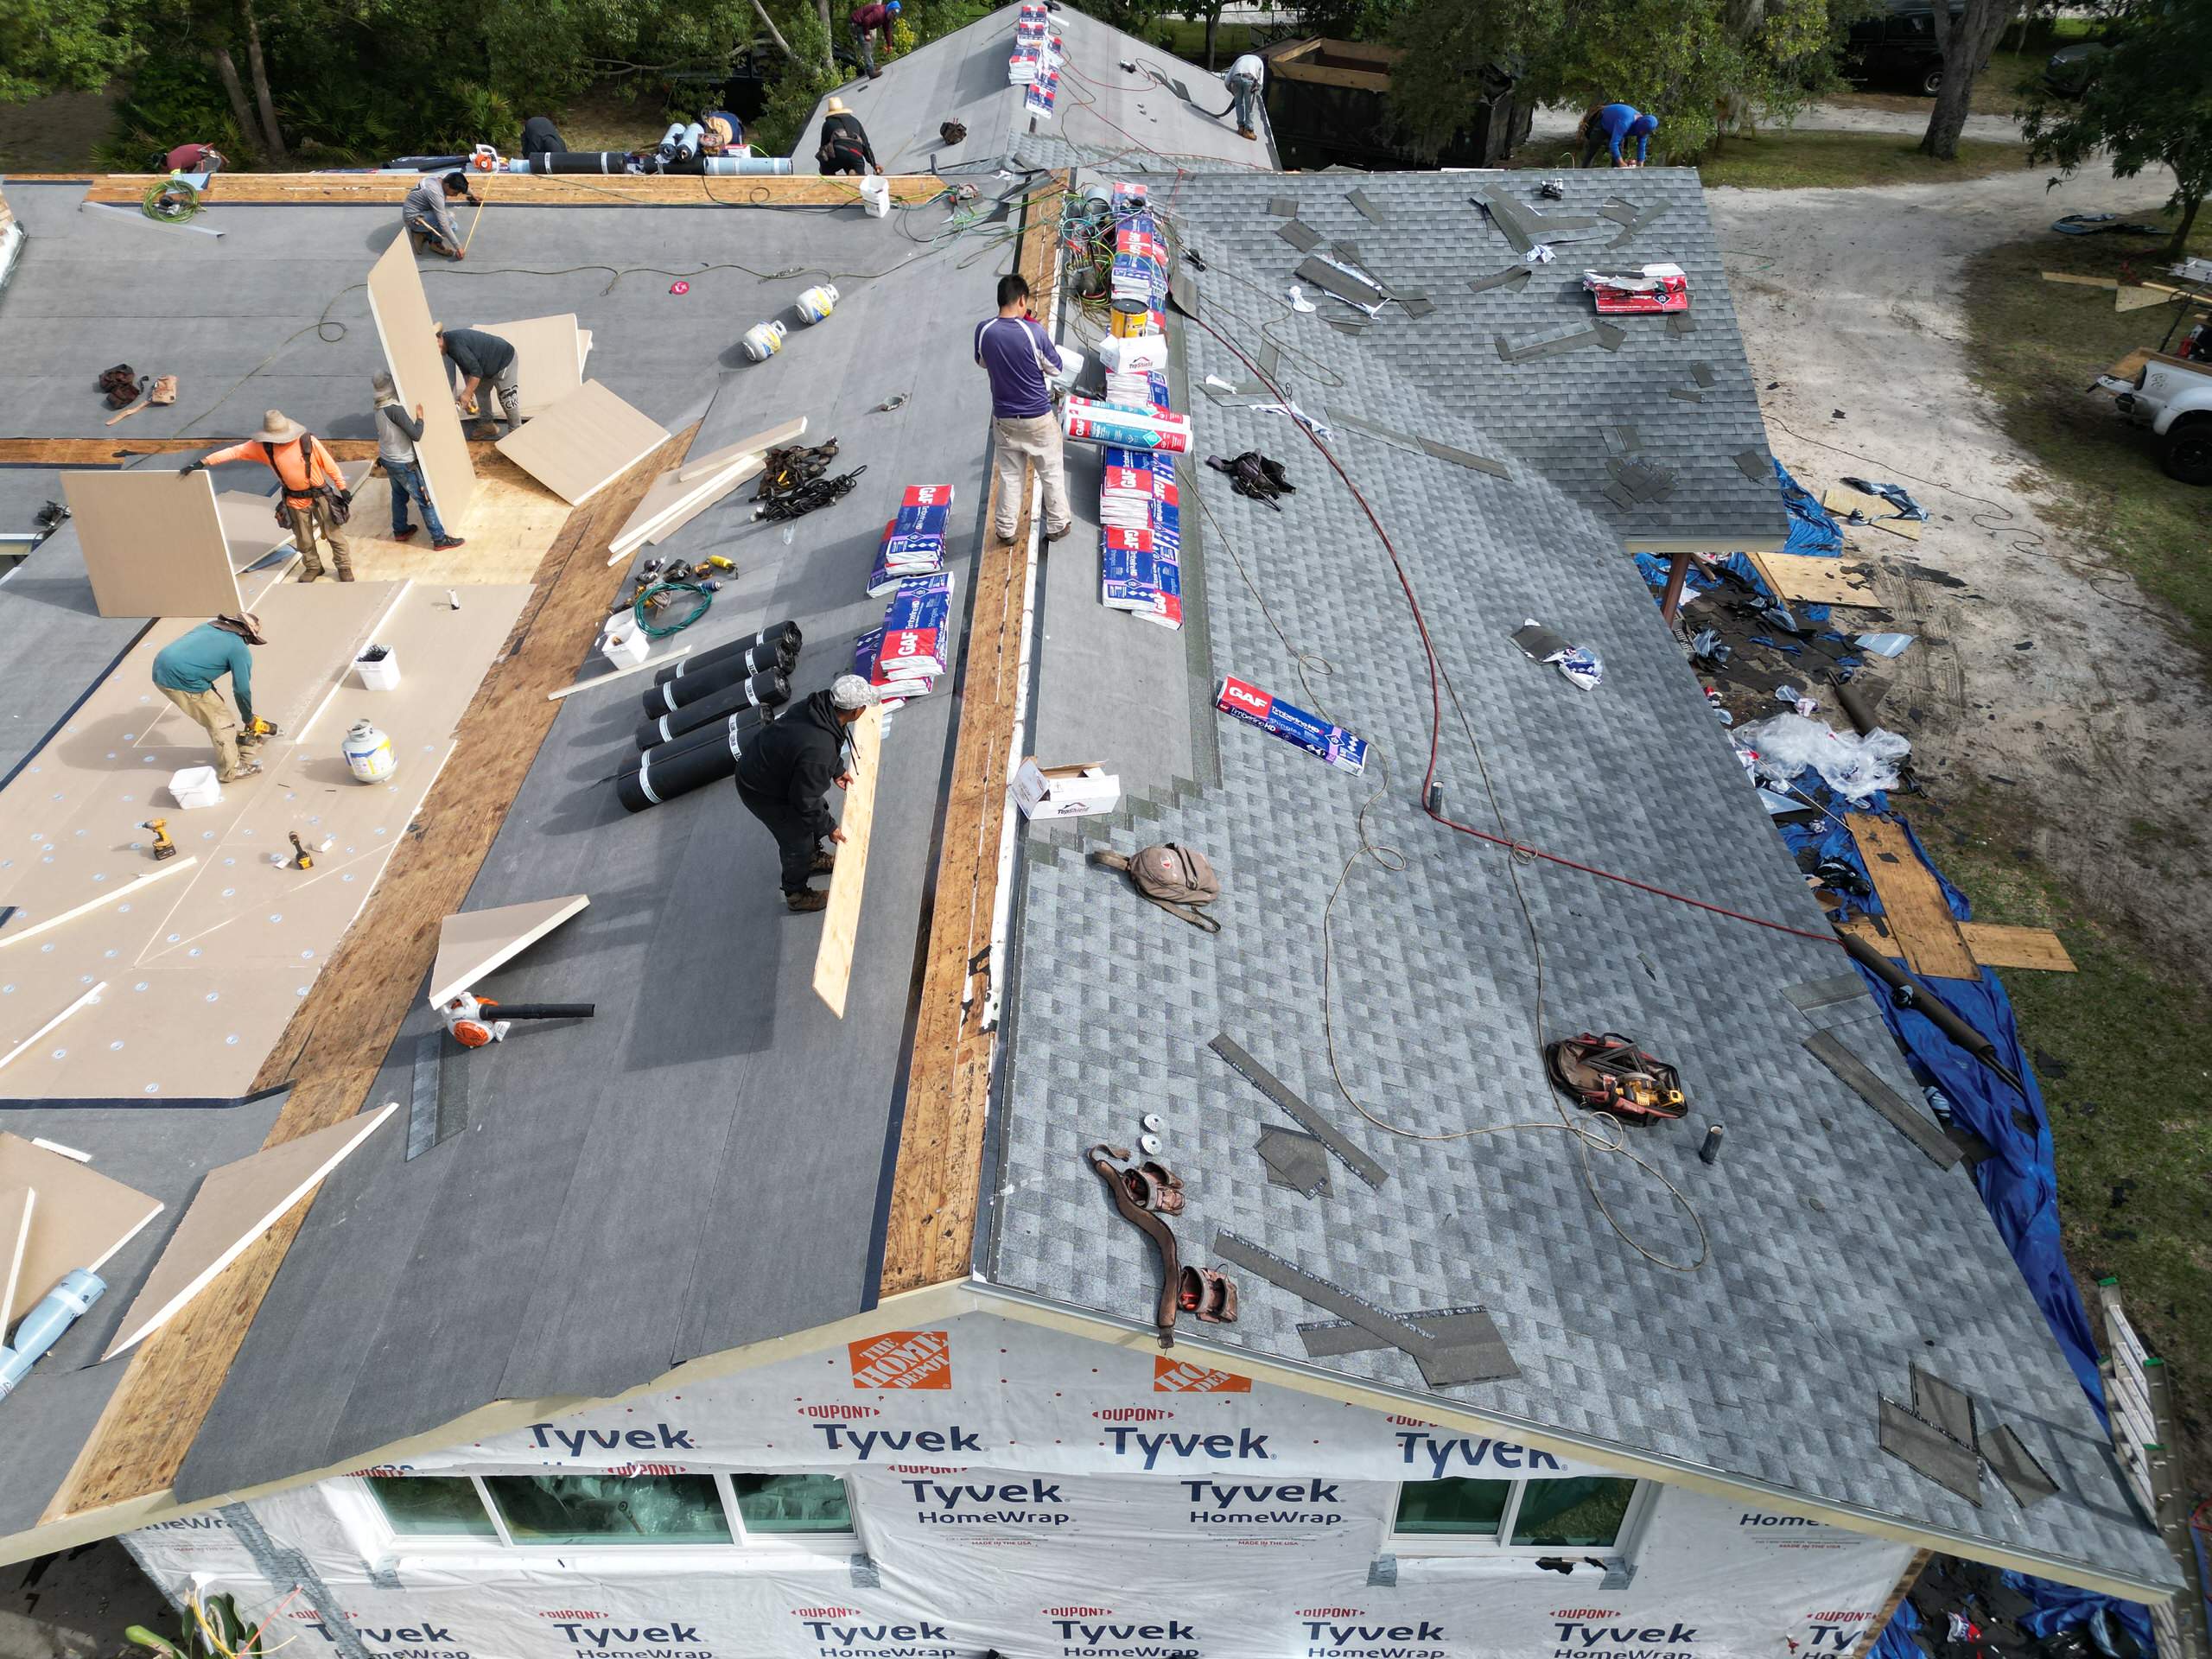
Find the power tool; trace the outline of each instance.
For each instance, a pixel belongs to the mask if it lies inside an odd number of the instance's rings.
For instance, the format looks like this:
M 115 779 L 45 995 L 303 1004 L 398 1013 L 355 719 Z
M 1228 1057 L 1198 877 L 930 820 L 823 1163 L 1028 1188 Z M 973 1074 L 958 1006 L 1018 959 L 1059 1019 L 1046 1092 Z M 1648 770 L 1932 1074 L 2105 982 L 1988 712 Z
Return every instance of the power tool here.
M 257 716 L 246 724 L 238 740 L 243 744 L 258 744 L 269 738 L 281 735 L 281 727 L 264 717 Z
M 166 831 L 166 818 L 156 818 L 143 822 L 139 827 L 150 831 L 154 836 L 152 856 L 156 861 L 162 861 L 176 856 L 179 849 Z

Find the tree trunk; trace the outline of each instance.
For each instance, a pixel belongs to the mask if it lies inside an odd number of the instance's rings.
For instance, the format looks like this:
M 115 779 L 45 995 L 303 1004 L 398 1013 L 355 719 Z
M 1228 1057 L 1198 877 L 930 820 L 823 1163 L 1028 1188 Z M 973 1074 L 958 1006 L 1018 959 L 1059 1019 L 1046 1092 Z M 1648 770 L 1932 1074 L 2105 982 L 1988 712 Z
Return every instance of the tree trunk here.
M 266 154 L 266 143 L 247 99 L 233 59 L 226 45 L 218 43 L 210 47 L 210 54 L 231 105 L 233 117 L 244 143 L 251 149 Z
M 2202 195 L 2184 195 L 2182 217 L 2172 238 L 2164 253 L 2164 257 L 2178 262 L 2187 256 L 2188 245 L 2195 221 L 2202 200 Z
M 823 66 L 834 79 L 838 75 L 835 57 L 835 35 L 831 17 L 830 0 L 817 0 L 817 10 L 823 32 L 825 57 Z
M 289 160 L 273 104 L 252 0 L 240 0 L 240 15 L 245 31 L 249 73 L 267 139 L 266 155 L 270 162 L 282 166 Z
M 2011 16 L 2009 0 L 1967 0 L 1962 15 L 1954 22 L 1945 4 L 1935 5 L 1930 16 L 1942 58 L 1942 79 L 1928 127 L 1919 147 L 1920 152 L 1946 161 L 1956 159 L 1958 142 L 1970 108 L 1974 79 L 1985 67 Z
M 1209 6 L 1205 20 L 1205 68 L 1210 74 L 1217 70 L 1217 40 L 1220 18 L 1221 4 L 1216 3 Z
M 762 0 L 753 0 L 753 8 L 761 23 L 766 29 L 772 41 L 788 60 L 797 62 L 797 56 L 767 11 Z

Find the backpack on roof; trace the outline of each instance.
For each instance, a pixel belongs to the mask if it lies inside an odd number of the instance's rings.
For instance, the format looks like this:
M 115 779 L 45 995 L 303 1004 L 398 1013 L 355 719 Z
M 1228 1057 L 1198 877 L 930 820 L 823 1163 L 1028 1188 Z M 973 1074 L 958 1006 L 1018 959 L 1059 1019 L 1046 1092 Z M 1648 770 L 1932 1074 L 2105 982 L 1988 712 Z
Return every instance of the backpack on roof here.
M 1148 847 L 1130 856 L 1103 850 L 1092 852 L 1090 861 L 1103 867 L 1127 872 L 1138 893 L 1162 909 L 1210 933 L 1218 933 L 1222 924 L 1199 909 L 1218 899 L 1222 891 L 1220 880 L 1205 854 L 1171 842 Z

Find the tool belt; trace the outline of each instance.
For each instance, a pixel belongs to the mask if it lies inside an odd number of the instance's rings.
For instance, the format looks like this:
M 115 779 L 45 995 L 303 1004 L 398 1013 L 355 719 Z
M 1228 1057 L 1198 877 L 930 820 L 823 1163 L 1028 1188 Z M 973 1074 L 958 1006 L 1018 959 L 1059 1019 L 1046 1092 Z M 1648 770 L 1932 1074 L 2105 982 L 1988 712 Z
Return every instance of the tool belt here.
M 327 485 L 312 484 L 305 493 L 295 492 L 289 485 L 282 486 L 274 517 L 278 528 L 290 530 L 289 512 L 310 512 L 319 501 L 327 507 L 331 522 L 341 527 L 350 521 L 353 496 L 351 490 L 335 490 Z M 315 476 L 315 438 L 310 432 L 298 440 L 303 463 L 311 480 Z

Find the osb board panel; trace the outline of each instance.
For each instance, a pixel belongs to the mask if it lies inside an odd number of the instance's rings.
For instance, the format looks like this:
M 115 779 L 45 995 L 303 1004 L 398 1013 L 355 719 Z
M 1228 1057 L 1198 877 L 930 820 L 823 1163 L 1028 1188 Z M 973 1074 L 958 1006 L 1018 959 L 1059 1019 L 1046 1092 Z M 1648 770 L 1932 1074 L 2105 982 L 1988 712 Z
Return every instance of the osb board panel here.
M 2061 972 L 2079 971 L 2056 934 L 2049 929 L 1974 922 L 1958 923 L 1959 932 L 1976 963 L 1986 967 Z M 1878 918 L 1859 917 L 1836 925 L 1895 957 L 1904 950 Z
M 249 1091 L 259 1066 L 361 907 L 454 747 L 452 729 L 529 596 L 527 588 L 474 588 L 459 612 L 435 589 L 360 583 L 280 586 L 263 603 L 271 645 L 257 648 L 257 671 L 269 687 L 258 701 L 286 729 L 263 747 L 264 773 L 229 785 L 219 806 L 181 813 L 161 786 L 175 768 L 207 761 L 205 741 L 165 703 L 149 723 L 143 644 L 0 798 L 0 899 L 30 906 L 26 923 L 152 868 L 137 823 L 158 814 L 199 866 L 145 893 L 81 917 L 18 949 L 37 952 L 35 975 L 13 967 L 5 982 L 69 985 L 97 976 L 111 982 L 110 995 L 10 1067 L 0 1085 L 10 1098 L 234 1098 Z M 382 784 L 355 783 L 338 750 L 346 730 L 367 717 L 391 735 L 399 767 Z M 363 690 L 349 664 L 371 637 L 391 648 L 402 669 L 401 686 L 385 694 Z M 312 870 L 292 868 L 291 833 L 312 850 Z M 6 857 L 17 846 L 37 856 Z
M 841 1019 L 844 1013 L 861 914 L 881 743 L 881 709 L 870 708 L 848 728 L 851 778 L 838 823 L 845 839 L 839 844 L 811 982 L 817 994 Z
M 841 179 L 793 175 L 709 177 L 699 175 L 504 175 L 473 176 L 472 186 L 480 199 L 494 205 L 609 207 L 627 204 L 675 207 L 829 206 L 858 203 L 855 184 Z M 418 177 L 333 174 L 224 174 L 213 205 L 355 204 L 401 202 Z M 86 200 L 137 207 L 148 188 L 165 175 L 125 175 L 97 176 L 87 190 Z M 928 201 L 945 191 L 943 181 L 926 175 L 888 177 L 893 200 L 905 204 Z
M 442 551 L 434 549 L 418 509 L 410 507 L 410 518 L 418 532 L 406 543 L 390 540 L 390 482 L 381 475 L 366 480 L 357 493 L 352 532 L 354 568 L 361 579 L 387 581 L 405 578 L 441 588 L 482 584 L 507 585 L 531 582 L 571 512 L 569 506 L 488 446 L 478 466 L 474 499 L 464 520 L 445 527 L 467 544 Z
M 441 779 L 389 865 L 378 910 L 392 916 L 441 916 L 458 909 L 559 707 L 546 694 L 572 680 L 578 640 L 596 632 L 623 579 L 604 566 L 597 550 L 635 504 L 648 479 L 635 473 L 570 520 L 538 574 L 537 597 L 514 635 L 515 645 L 488 673 L 461 728 L 472 753 L 466 770 Z M 51 1522 L 168 1489 L 299 1225 L 297 1213 L 283 1217 L 213 1287 L 128 1359 L 124 1377 L 45 1516 Z M 350 1117 L 359 1110 L 432 960 L 433 939 L 427 927 L 369 927 L 351 931 L 256 1081 L 257 1088 L 292 1082 L 270 1145 Z M 689 429 L 663 462 L 679 454 Z
M 204 472 L 180 478 L 173 469 L 157 467 L 133 471 L 66 473 L 62 480 L 99 613 L 110 617 L 207 617 L 239 609 L 237 584 L 212 481 Z
M 1895 505 L 1880 497 L 1869 494 L 1837 483 L 1830 486 L 1822 493 L 1821 505 L 1846 520 L 1855 512 L 1871 523 L 1871 526 L 1910 541 L 1920 541 L 1923 527 L 1923 521 L 1897 517 Z
M 40 1194 L 16 1287 L 16 1307 L 28 1313 L 69 1272 L 80 1268 L 95 1271 L 164 1207 L 158 1200 L 102 1174 L 88 1165 L 35 1146 L 28 1139 L 0 1131 L 0 1188 L 29 1187 Z
M 1980 971 L 1934 876 L 1920 861 L 1901 825 L 1865 814 L 1849 814 L 1845 819 L 1881 902 L 1886 923 L 1910 969 L 1918 976 L 1978 979 Z
M 1785 601 L 1864 607 L 1878 607 L 1871 575 L 1864 566 L 1845 559 L 1770 552 L 1754 556 L 1770 584 Z
M 442 1005 L 588 906 L 588 896 L 580 894 L 450 915 L 442 921 L 428 1001 L 433 1007 Z
M 579 505 L 668 440 L 667 431 L 594 379 L 538 419 L 524 423 L 497 442 L 500 452 L 565 500 Z
M 165 1248 L 138 1290 L 103 1361 L 138 1344 L 168 1319 L 397 1111 L 397 1104 L 389 1103 L 378 1109 L 215 1168 L 206 1175 Z
M 1020 646 L 1031 520 L 1029 489 L 1022 489 L 1013 543 L 987 538 L 976 561 L 972 617 L 959 671 L 960 717 L 931 912 L 898 1157 L 893 1172 L 879 1287 L 882 1295 L 964 1277 L 970 1270 L 994 1036 L 966 1021 L 977 955 L 986 950 L 997 896 L 998 852 L 1007 786 L 1014 766 L 1013 733 L 1020 696 Z M 1059 202 L 1073 175 L 1062 174 L 1043 186 L 1029 209 L 1016 266 L 1039 293 L 1057 291 Z
M 580 388 L 582 382 L 578 320 L 575 313 L 505 322 L 474 324 L 474 327 L 506 339 L 516 346 L 518 377 L 524 418 L 535 418 Z
M 404 405 L 423 407 L 424 435 L 416 446 L 432 500 L 448 524 L 465 518 L 476 483 L 467 444 L 454 401 L 449 363 L 437 346 L 433 321 L 408 236 L 400 235 L 371 270 L 367 282 L 368 300 L 385 355 Z

